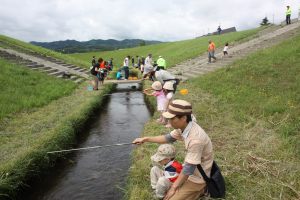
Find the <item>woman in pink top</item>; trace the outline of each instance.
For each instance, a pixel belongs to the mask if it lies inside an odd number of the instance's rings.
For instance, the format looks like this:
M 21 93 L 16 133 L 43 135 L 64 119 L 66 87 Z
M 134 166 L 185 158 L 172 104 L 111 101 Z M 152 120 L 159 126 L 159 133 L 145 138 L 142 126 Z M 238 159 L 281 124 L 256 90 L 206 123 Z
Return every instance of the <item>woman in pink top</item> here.
M 163 118 L 162 113 L 166 111 L 166 105 L 167 99 L 163 90 L 162 85 L 159 81 L 155 81 L 152 85 L 151 88 L 145 89 L 143 93 L 150 96 L 155 96 L 157 100 L 157 109 L 159 113 L 160 111 L 160 118 L 156 120 L 160 123 L 165 124 L 166 122 L 167 121 Z M 152 91 L 150 94 L 149 91 Z

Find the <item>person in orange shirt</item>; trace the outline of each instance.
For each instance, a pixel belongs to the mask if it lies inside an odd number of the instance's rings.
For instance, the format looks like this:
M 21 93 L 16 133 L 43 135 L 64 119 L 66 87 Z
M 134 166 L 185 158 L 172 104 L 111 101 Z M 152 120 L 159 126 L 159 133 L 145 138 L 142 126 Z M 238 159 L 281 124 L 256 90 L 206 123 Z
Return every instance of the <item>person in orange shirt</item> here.
M 99 58 L 98 61 L 99 68 L 99 72 L 98 75 L 97 75 L 100 82 L 102 85 L 104 82 L 106 68 L 105 65 L 105 60 L 104 62 L 103 58 Z
M 208 50 L 208 63 L 211 63 L 211 58 L 213 58 L 216 62 L 216 57 L 214 56 L 215 50 L 215 46 L 214 41 L 213 43 L 210 39 L 209 41 Z

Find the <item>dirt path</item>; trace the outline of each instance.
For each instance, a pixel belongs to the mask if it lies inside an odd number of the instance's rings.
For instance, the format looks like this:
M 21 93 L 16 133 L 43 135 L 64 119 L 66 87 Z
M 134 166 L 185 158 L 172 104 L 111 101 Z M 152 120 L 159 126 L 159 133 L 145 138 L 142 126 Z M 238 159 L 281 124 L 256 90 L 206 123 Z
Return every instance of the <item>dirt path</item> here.
M 167 70 L 169 71 L 184 81 L 190 78 L 205 74 L 216 70 L 216 69 L 224 67 L 232 63 L 237 60 L 247 56 L 252 53 L 259 50 L 276 45 L 285 40 L 300 32 L 300 20 L 290 25 L 281 27 L 281 25 L 269 28 L 265 30 L 261 33 L 259 37 L 237 45 L 229 47 L 229 55 L 225 59 L 223 56 L 222 49 L 218 49 L 216 53 L 217 61 L 209 64 L 207 63 L 208 59 L 206 54 L 193 59 L 188 60 L 178 64 L 174 67 Z

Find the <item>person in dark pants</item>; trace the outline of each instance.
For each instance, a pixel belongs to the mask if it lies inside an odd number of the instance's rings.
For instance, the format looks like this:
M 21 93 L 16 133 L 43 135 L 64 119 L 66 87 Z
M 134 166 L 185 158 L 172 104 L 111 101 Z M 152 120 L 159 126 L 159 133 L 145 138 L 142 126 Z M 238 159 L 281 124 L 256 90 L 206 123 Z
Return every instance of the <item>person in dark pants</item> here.
M 209 41 L 208 50 L 208 63 L 211 63 L 211 58 L 215 59 L 213 60 L 216 61 L 216 57 L 214 56 L 215 52 L 215 46 L 214 41 L 213 43 L 210 39 Z
M 96 60 L 94 55 L 92 58 L 92 65 L 93 67 L 96 63 Z
M 218 35 L 220 35 L 222 30 L 220 26 L 218 26 L 217 33 L 218 31 Z
M 125 75 L 125 80 L 128 80 L 129 74 L 129 64 L 130 56 L 126 56 L 128 57 L 125 57 L 123 67 Z
M 287 6 L 286 15 L 286 22 L 287 26 L 289 24 L 291 24 L 291 18 L 290 20 L 291 16 L 291 10 L 290 6 Z

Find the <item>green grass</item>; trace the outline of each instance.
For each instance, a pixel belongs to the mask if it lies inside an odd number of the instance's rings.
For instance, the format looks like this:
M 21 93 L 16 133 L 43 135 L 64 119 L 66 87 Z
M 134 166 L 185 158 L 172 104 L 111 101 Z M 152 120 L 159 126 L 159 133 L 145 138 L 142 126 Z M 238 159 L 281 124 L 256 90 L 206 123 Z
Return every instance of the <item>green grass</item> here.
M 134 56 L 136 61 L 136 55 L 142 56 L 146 57 L 149 53 L 153 53 L 153 61 L 158 59 L 158 56 L 161 55 L 166 59 L 167 63 L 167 67 L 171 67 L 178 63 L 186 60 L 200 55 L 206 52 L 208 44 L 208 40 L 211 39 L 215 42 L 217 47 L 222 47 L 228 41 L 231 45 L 237 42 L 245 39 L 255 35 L 259 31 L 264 28 L 258 28 L 249 30 L 225 34 L 218 36 L 203 37 L 195 39 L 188 40 L 176 42 L 171 42 L 152 45 L 145 46 L 126 49 L 111 51 L 100 52 L 80 53 L 71 54 L 69 55 L 75 58 L 86 62 L 86 65 L 90 65 L 91 60 L 92 56 L 101 57 L 105 60 L 107 60 L 110 58 L 114 58 L 114 65 L 118 68 L 123 66 L 123 61 L 126 55 Z
M 60 149 L 64 149 L 71 146 L 75 143 L 77 134 L 81 131 L 95 109 L 99 109 L 105 97 L 103 95 L 108 93 L 113 89 L 112 85 L 107 85 L 97 92 L 87 91 L 85 82 L 76 90 L 71 95 L 63 97 L 50 103 L 49 104 L 30 113 L 18 113 L 18 115 L 6 122 L 5 126 L 1 127 L 0 132 L 0 199 L 10 199 L 21 198 L 22 191 L 28 187 L 27 182 L 41 175 L 54 165 L 56 159 L 63 154 L 55 154 L 47 155 L 47 152 Z
M 37 46 L 12 38 L 2 35 L 0 35 L 0 47 L 16 49 L 17 51 L 30 52 L 36 52 L 42 55 L 49 56 L 65 61 L 67 63 L 73 64 L 78 66 L 80 67 L 87 68 L 91 65 L 86 65 L 86 62 L 84 62 L 69 56 L 69 55 L 59 53 L 42 47 Z
M 199 123 L 209 135 L 212 140 L 216 160 L 221 167 L 227 186 L 227 199 L 300 199 L 300 193 L 300 95 L 300 50 L 300 35 L 272 48 L 257 52 L 248 57 L 214 73 L 190 80 L 188 83 L 180 85 L 179 89 L 186 88 L 190 91 L 185 97 L 177 93 L 177 98 L 185 99 L 193 103 L 193 110 Z M 153 144 L 145 144 L 135 150 L 133 156 L 133 161 L 127 187 L 126 199 L 153 199 L 149 179 L 150 157 L 159 145 Z M 151 120 L 145 127 L 143 135 L 159 135 L 168 131 Z M 178 159 L 183 161 L 183 144 L 179 142 L 177 146 L 179 152 Z M 155 104 L 152 98 L 151 103 Z
M 21 111 L 27 110 L 28 111 L 34 108 L 43 106 L 54 100 L 71 93 L 75 89 L 76 85 L 74 82 L 56 78 L 47 75 L 43 73 L 33 71 L 23 66 L 17 65 L 12 64 L 4 60 L 0 60 L 1 71 L 0 76 L 0 121 L 5 117 L 9 115 L 13 115 Z

